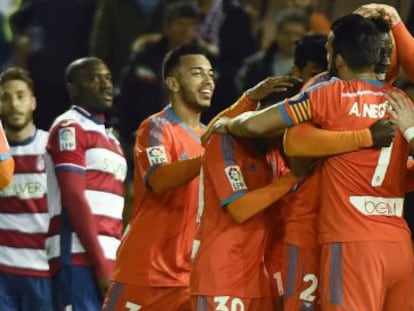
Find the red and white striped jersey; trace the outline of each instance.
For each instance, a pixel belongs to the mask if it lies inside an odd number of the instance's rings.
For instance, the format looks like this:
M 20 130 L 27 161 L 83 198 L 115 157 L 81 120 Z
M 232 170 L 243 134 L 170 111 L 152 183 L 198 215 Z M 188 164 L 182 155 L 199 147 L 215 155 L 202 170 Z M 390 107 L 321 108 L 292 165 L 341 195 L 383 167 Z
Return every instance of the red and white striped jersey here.
M 12 183 L 0 192 L 0 271 L 22 275 L 33 276 L 49 276 L 49 266 L 46 254 L 45 242 L 49 224 L 49 216 L 47 206 L 47 194 L 45 161 L 44 157 L 48 138 L 48 133 L 37 128 L 34 135 L 22 142 L 9 142 L 10 150 L 15 162 L 15 171 Z
M 122 228 L 122 212 L 124 205 L 124 187 L 123 183 L 126 176 L 127 167 L 125 158 L 119 142 L 112 133 L 112 129 L 106 128 L 104 122 L 78 106 L 74 106 L 57 118 L 51 128 L 46 157 L 47 181 L 49 192 L 48 202 L 51 215 L 51 222 L 47 242 L 48 254 L 51 265 L 52 273 L 56 270 L 61 260 L 69 260 L 76 265 L 90 265 L 91 263 L 82 244 L 65 217 L 62 208 L 65 203 L 61 201 L 61 194 L 55 173 L 61 171 L 74 171 L 85 175 L 86 186 L 84 194 L 95 220 L 95 224 L 98 232 L 98 238 L 106 259 L 113 261 L 120 241 Z M 66 249 L 61 249 L 62 245 Z

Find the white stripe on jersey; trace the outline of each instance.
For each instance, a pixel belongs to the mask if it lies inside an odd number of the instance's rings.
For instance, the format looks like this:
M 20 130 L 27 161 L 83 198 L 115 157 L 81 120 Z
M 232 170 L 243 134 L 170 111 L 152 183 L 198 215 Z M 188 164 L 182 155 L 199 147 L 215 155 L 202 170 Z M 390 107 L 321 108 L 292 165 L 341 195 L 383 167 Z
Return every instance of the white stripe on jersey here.
M 50 218 L 48 213 L 38 213 L 10 214 L 2 213 L 0 216 L 0 229 L 5 230 L 9 230 L 21 232 L 26 233 L 45 233 L 48 231 L 48 227 Z
M 122 220 L 122 214 L 124 203 L 124 198 L 120 196 L 111 193 L 99 191 L 91 190 L 86 190 L 85 195 L 91 209 L 91 212 L 95 215 L 100 215 L 110 217 L 116 219 Z
M 117 180 L 123 181 L 126 176 L 126 171 L 125 158 L 122 156 L 110 150 L 103 148 L 91 148 L 86 151 L 86 157 L 85 155 L 86 163 L 86 168 L 89 170 L 95 170 L 100 171 L 114 175 Z
M 384 93 L 382 92 L 377 92 L 369 90 L 363 90 L 365 91 L 350 92 L 346 92 L 341 94 L 341 97 L 356 97 L 364 95 L 371 95 L 380 96 L 384 96 Z
M 115 260 L 116 256 L 116 252 L 120 243 L 119 239 L 112 237 L 103 235 L 99 235 L 98 239 L 103 250 L 105 258 L 112 260 Z M 48 251 L 48 258 L 52 259 L 60 256 L 60 237 L 57 235 L 48 237 L 46 243 Z M 75 233 L 72 233 L 72 253 L 84 253 L 85 250 Z
M 45 250 L 43 249 L 36 249 L 16 248 L 4 246 L 0 246 L 0 264 L 11 267 L 42 271 L 49 271 L 49 266 Z
M 46 173 L 25 173 L 23 174 L 14 174 L 13 180 L 11 184 L 0 192 L 0 197 L 16 197 L 22 200 L 43 198 L 47 192 Z

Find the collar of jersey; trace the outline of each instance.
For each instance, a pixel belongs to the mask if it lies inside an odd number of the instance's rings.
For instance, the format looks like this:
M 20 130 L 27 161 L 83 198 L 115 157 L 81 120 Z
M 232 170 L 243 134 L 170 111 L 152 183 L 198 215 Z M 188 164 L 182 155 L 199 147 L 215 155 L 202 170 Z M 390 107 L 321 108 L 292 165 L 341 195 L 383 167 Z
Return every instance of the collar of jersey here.
M 90 113 L 88 111 L 81 107 L 73 104 L 72 109 L 76 111 L 83 116 L 87 118 L 97 124 L 104 125 L 105 121 Z
M 37 130 L 36 127 L 32 135 L 25 139 L 21 141 L 16 141 L 8 140 L 9 145 L 14 147 L 15 146 L 20 146 L 27 145 L 33 142 L 35 138 L 37 133 Z
M 201 143 L 200 137 L 185 124 L 174 112 L 172 108 L 171 104 L 170 104 L 163 109 L 165 109 L 167 118 L 174 124 L 178 124 L 180 126 L 191 136 Z
M 374 86 L 380 87 L 384 85 L 385 84 L 381 81 L 373 79 L 365 78 L 360 78 L 357 80 L 361 80 L 365 82 Z

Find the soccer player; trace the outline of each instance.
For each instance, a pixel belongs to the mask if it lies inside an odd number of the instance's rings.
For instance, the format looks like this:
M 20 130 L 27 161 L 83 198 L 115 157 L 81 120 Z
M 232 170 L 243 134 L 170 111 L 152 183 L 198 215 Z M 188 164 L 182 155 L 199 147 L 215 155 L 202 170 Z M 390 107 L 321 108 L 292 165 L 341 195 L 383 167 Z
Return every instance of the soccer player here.
M 36 107 L 36 100 L 33 93 L 33 83 L 26 70 L 16 67 L 5 69 L 0 75 L 0 93 L 1 113 L 6 129 L 6 135 L 11 147 L 10 152 L 15 160 L 15 174 L 12 183 L 0 192 L 0 310 L 52 310 L 51 283 L 45 244 L 49 223 L 49 216 L 47 206 L 47 197 L 45 159 L 45 155 L 48 133 L 35 127 L 33 120 L 33 114 Z
M 67 67 L 65 78 L 73 106 L 55 120 L 51 128 L 47 148 L 47 175 L 49 195 L 48 199 L 49 209 L 52 216 L 47 244 L 53 278 L 54 299 L 58 310 L 66 308 L 89 311 L 101 310 L 103 296 L 109 284 L 116 252 L 120 242 L 122 226 L 122 211 L 124 204 L 124 191 L 123 184 L 126 174 L 126 161 L 118 141 L 105 122 L 105 113 L 112 108 L 113 88 L 110 71 L 100 58 L 88 57 L 75 60 Z
M 269 207 L 290 190 L 306 170 L 298 170 L 295 175 L 289 174 L 283 159 L 277 151 L 272 149 L 265 140 L 238 139 L 229 135 L 213 135 L 207 143 L 202 165 L 202 177 L 199 210 L 199 229 L 193 247 L 194 260 L 191 273 L 191 291 L 194 310 L 274 310 L 274 296 L 270 279 L 266 268 L 265 253 L 274 224 L 271 222 L 273 211 Z M 246 96 L 251 100 L 255 98 L 260 99 L 270 80 L 267 79 L 246 92 Z
M 394 41 L 396 48 L 395 52 L 392 58 L 392 64 L 398 62 L 411 81 L 414 81 L 414 39 L 402 21 L 396 9 L 390 5 L 375 3 L 370 3 L 372 4 L 363 5 L 354 12 L 366 17 L 383 17 L 389 22 Z M 398 76 L 399 67 L 396 63 L 390 70 L 393 76 Z
M 325 190 L 320 192 L 321 208 L 319 224 L 319 240 L 322 244 L 321 276 L 322 291 L 321 300 L 323 310 L 335 310 L 339 307 L 360 310 L 408 310 L 413 288 L 412 269 L 412 254 L 409 229 L 402 216 L 402 208 L 408 147 L 399 133 L 390 147 L 377 150 L 369 149 L 333 157 L 323 161 L 320 187 Z M 365 127 L 386 116 L 387 103 L 383 95 L 393 88 L 377 82 L 374 67 L 380 51 L 379 34 L 373 23 L 355 14 L 345 16 L 334 23 L 328 42 L 328 52 L 330 69 L 335 69 L 342 80 L 333 78 L 327 83 L 304 92 L 280 105 L 275 105 L 263 111 L 238 117 L 231 120 L 222 120 L 216 127 L 222 131 L 244 136 L 254 136 L 302 122 L 311 120 L 325 129 L 345 130 Z
M 105 299 L 104 310 L 179 311 L 191 310 L 189 290 L 190 256 L 192 243 L 196 229 L 196 219 L 201 159 L 204 149 L 199 141 L 205 127 L 200 123 L 201 113 L 209 107 L 215 86 L 212 67 L 203 50 L 194 45 L 185 45 L 166 54 L 163 64 L 163 77 L 169 93 L 171 104 L 161 111 L 142 122 L 137 132 L 135 148 L 135 170 L 133 211 L 129 226 L 118 251 L 112 285 Z

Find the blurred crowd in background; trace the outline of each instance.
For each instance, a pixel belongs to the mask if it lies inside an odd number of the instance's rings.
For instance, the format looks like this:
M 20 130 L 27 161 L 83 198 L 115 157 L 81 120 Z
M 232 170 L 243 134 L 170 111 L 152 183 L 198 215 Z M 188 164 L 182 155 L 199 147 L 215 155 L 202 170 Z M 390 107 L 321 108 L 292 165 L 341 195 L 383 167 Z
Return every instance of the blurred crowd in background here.
M 216 88 L 211 107 L 203 116 L 202 121 L 207 122 L 216 114 L 234 102 L 243 91 L 271 75 L 288 75 L 292 67 L 295 42 L 308 31 L 329 33 L 330 21 L 343 14 L 351 12 L 359 6 L 372 1 L 306 0 L 59 0 L 0 0 L 0 70 L 16 65 L 27 69 L 34 81 L 34 88 L 38 103 L 35 119 L 38 128 L 48 130 L 55 117 L 64 111 L 71 105 L 64 81 L 64 69 L 74 59 L 89 55 L 101 58 L 111 70 L 115 87 L 114 111 L 108 116 L 119 135 L 127 155 L 131 158 L 135 130 L 143 119 L 167 106 L 168 99 L 161 76 L 162 59 L 168 51 L 185 43 L 197 41 L 209 52 L 216 72 Z M 414 34 L 414 3 L 410 0 L 378 1 L 394 6 L 405 20 L 406 27 Z M 395 84 L 414 96 L 414 84 L 402 75 Z

